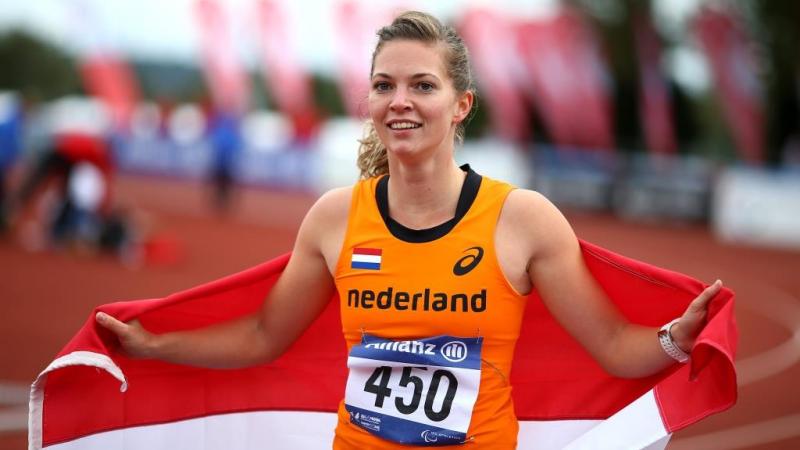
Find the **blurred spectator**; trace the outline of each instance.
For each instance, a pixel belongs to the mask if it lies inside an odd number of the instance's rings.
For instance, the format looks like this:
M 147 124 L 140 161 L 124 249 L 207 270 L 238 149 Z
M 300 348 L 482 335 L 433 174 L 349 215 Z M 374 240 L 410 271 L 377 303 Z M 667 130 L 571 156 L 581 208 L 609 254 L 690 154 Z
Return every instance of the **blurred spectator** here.
M 800 134 L 794 134 L 787 139 L 782 152 L 785 164 L 789 167 L 797 169 L 800 169 Z
M 25 229 L 28 246 L 34 248 L 53 245 L 58 247 L 71 244 L 121 251 L 126 241 L 127 229 L 123 215 L 112 207 L 111 183 L 113 170 L 108 143 L 98 136 L 87 133 L 73 131 L 59 133 L 54 137 L 52 145 L 33 166 L 23 179 L 17 198 L 17 207 L 21 210 L 31 205 L 40 194 L 50 192 L 53 200 L 43 213 L 35 214 L 33 228 Z
M 21 148 L 21 139 L 23 120 L 22 106 L 17 95 L 9 92 L 1 92 L 0 97 L 0 233 L 8 227 L 9 216 L 7 194 L 7 175 L 14 163 Z
M 213 197 L 213 204 L 217 211 L 224 212 L 229 208 L 231 200 L 231 191 L 234 180 L 234 172 L 237 158 L 241 151 L 243 144 L 241 129 L 241 118 L 235 114 L 217 108 L 210 119 L 208 130 L 209 138 L 213 151 L 212 169 L 211 178 L 214 190 Z

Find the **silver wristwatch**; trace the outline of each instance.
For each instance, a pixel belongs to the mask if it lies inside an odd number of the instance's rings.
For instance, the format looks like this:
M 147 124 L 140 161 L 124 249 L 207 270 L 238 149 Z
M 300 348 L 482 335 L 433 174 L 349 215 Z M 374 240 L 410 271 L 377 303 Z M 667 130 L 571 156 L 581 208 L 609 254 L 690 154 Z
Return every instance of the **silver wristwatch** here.
M 681 319 L 676 319 L 661 327 L 660 331 L 658 333 L 658 338 L 661 346 L 667 355 L 668 355 L 680 363 L 686 363 L 689 359 L 690 355 L 677 346 L 674 341 L 670 331 L 672 326 L 676 324 Z

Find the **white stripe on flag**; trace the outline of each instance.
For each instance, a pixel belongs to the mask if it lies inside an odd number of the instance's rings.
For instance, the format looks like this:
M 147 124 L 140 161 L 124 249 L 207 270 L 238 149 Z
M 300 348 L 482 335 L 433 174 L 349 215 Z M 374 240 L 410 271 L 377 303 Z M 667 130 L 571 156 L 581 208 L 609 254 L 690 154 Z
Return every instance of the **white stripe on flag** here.
M 548 450 L 563 449 L 567 444 L 596 426 L 603 421 L 600 420 L 560 420 L 556 421 L 519 421 L 520 427 L 518 437 L 520 445 L 519 449 L 534 448 L 538 450 Z M 526 443 L 530 446 L 526 448 L 520 444 Z
M 133 427 L 94 434 L 68 442 L 49 446 L 47 450 L 106 450 L 111 449 L 194 450 L 199 448 L 237 450 L 250 450 L 262 448 L 316 450 L 330 450 L 337 419 L 336 413 L 324 413 L 285 411 L 262 411 L 255 412 L 226 414 L 156 425 Z M 630 424 L 620 436 L 613 435 L 620 429 L 605 429 L 603 421 L 595 420 L 559 420 L 555 421 L 520 421 L 519 449 L 554 450 L 563 449 L 567 442 L 591 430 L 574 443 L 581 442 L 578 447 L 572 445 L 565 448 L 660 450 L 665 448 L 669 436 L 662 436 L 663 441 L 653 441 L 661 446 L 650 446 L 639 441 L 633 446 L 621 442 L 633 432 L 639 431 L 640 423 Z M 604 429 L 603 433 L 595 433 L 599 429 Z
M 255 412 L 226 414 L 156 425 L 135 427 L 94 434 L 68 442 L 47 447 L 48 450 L 99 450 L 120 449 L 178 450 L 215 449 L 238 450 L 251 450 L 264 448 L 316 450 L 330 449 L 338 415 L 331 413 L 271 411 L 267 412 Z
M 352 262 L 376 263 L 381 263 L 381 255 L 354 254 L 354 253 L 352 257 Z
M 652 389 L 639 398 L 570 443 L 563 449 L 568 450 L 640 450 L 644 449 L 653 450 L 663 450 L 668 442 L 671 434 L 665 429 L 653 390 Z

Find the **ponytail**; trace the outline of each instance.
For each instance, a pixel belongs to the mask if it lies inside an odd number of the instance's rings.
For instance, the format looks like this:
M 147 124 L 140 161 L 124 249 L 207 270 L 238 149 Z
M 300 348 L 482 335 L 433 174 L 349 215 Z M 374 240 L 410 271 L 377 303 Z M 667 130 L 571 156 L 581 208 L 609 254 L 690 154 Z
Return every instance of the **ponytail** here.
M 379 138 L 372 121 L 368 120 L 365 124 L 364 128 L 363 137 L 359 140 L 360 146 L 359 145 L 357 164 L 360 171 L 360 177 L 364 179 L 378 176 L 388 174 L 389 170 L 388 167 L 387 150 Z

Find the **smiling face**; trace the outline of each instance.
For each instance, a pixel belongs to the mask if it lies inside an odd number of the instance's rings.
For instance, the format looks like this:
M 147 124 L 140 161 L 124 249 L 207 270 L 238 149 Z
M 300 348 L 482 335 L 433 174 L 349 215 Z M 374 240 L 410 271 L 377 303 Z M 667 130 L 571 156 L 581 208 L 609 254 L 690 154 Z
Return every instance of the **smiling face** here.
M 369 101 L 369 111 L 379 138 L 388 150 L 390 156 L 416 162 L 438 152 L 452 153 L 456 125 L 466 118 L 472 103 L 472 92 L 460 93 L 455 90 L 446 69 L 443 46 L 410 40 L 398 40 L 386 43 L 375 57 Z

